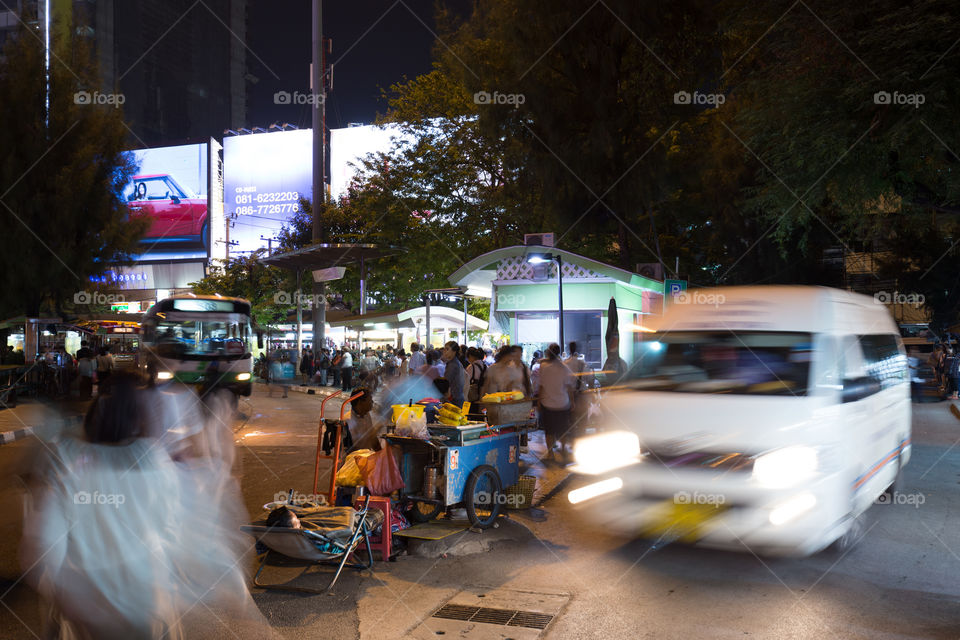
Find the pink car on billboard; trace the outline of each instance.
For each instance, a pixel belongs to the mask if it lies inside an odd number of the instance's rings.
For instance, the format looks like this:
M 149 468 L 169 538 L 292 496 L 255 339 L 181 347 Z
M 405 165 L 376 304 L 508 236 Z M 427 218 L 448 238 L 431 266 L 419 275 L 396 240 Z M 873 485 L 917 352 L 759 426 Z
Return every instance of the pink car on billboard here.
M 131 216 L 146 216 L 151 220 L 151 224 L 142 241 L 152 243 L 165 242 L 176 243 L 198 243 L 206 246 L 208 242 L 207 205 L 207 196 L 198 197 L 179 184 L 170 174 L 146 174 L 134 176 L 130 185 L 124 193 Z

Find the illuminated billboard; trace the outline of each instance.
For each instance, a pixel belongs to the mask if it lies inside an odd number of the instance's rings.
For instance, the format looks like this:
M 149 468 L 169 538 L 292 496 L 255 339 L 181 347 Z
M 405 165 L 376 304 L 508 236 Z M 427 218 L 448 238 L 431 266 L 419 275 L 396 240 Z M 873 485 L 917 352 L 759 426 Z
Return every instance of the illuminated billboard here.
M 310 129 L 232 136 L 224 139 L 224 208 L 228 224 L 229 255 L 247 253 L 268 245 L 267 239 L 276 238 L 280 230 L 300 208 L 299 200 L 302 196 L 312 201 L 312 133 Z
M 385 153 L 390 151 L 393 137 L 402 138 L 398 125 L 389 124 L 382 127 L 374 125 L 350 127 L 330 130 L 330 189 L 331 197 L 336 200 L 342 197 L 358 172 L 357 168 L 369 153 Z
M 123 198 L 129 209 L 131 217 L 146 217 L 151 222 L 141 243 L 142 251 L 137 260 L 207 259 L 209 243 L 208 158 L 209 144 L 194 144 L 168 147 L 135 150 L 130 152 L 138 169 L 123 192 Z

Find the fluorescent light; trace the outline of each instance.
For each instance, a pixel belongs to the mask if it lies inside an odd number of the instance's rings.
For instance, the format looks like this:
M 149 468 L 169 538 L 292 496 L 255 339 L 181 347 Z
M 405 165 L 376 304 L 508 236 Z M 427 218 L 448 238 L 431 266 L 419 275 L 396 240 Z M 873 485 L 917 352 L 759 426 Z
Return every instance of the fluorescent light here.
M 553 254 L 532 253 L 528 255 L 526 262 L 530 264 L 542 264 L 550 262 L 553 260 Z
M 604 494 L 620 490 L 623 486 L 623 481 L 618 477 L 614 477 L 571 491 L 568 495 L 568 500 L 573 504 L 577 504 Z

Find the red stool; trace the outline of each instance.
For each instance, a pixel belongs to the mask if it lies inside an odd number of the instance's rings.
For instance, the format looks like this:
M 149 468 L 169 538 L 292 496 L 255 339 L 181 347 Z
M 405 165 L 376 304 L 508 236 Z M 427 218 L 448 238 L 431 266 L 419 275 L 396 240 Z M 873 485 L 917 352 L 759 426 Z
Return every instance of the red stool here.
M 378 509 L 383 512 L 384 518 L 380 535 L 370 535 L 370 542 L 371 550 L 376 551 L 380 551 L 382 561 L 388 561 L 392 553 L 392 512 L 391 501 L 389 497 L 377 496 L 369 496 L 370 509 Z M 368 498 L 365 496 L 355 496 L 354 508 L 358 509 L 362 509 L 363 505 Z

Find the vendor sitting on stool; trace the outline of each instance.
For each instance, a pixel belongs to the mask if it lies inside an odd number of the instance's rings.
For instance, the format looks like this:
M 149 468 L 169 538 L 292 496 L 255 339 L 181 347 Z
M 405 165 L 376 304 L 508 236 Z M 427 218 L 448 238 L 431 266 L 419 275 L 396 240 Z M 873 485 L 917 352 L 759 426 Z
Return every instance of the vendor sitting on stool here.
M 355 390 L 355 394 L 363 394 L 351 401 L 351 414 L 346 423 L 353 441 L 353 445 L 348 453 L 356 450 L 363 449 L 379 450 L 381 447 L 378 437 L 380 433 L 380 425 L 375 422 L 373 395 L 367 388 L 360 388 Z

